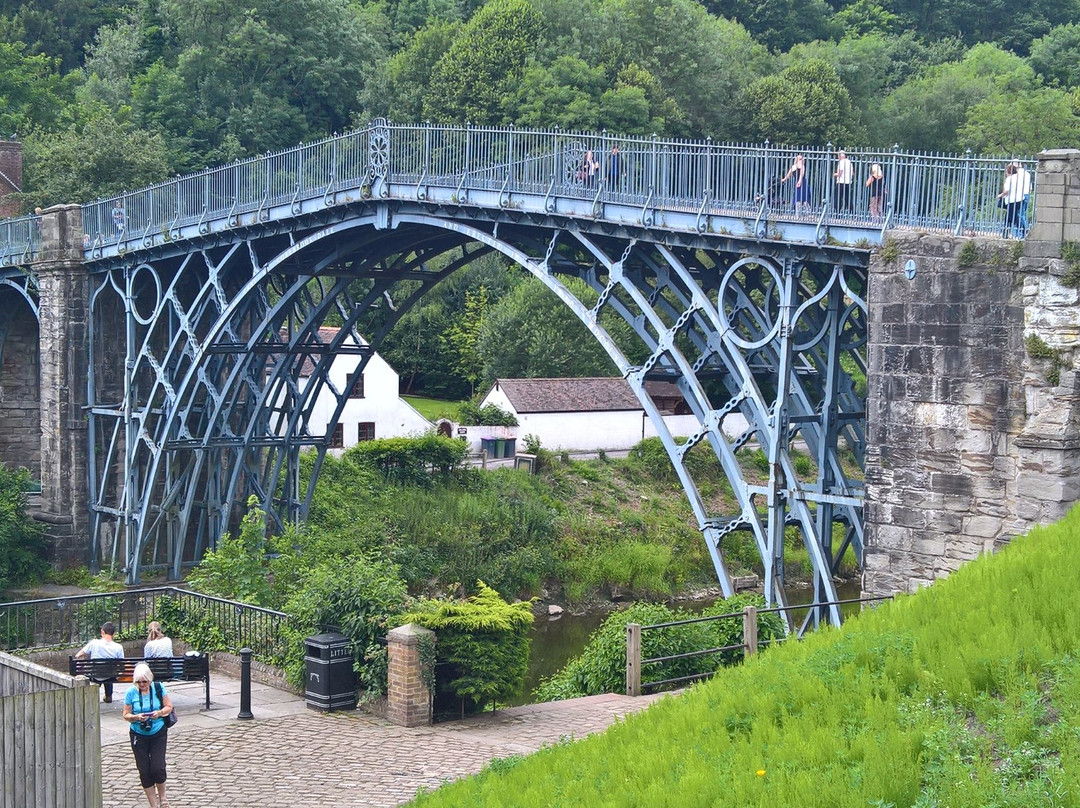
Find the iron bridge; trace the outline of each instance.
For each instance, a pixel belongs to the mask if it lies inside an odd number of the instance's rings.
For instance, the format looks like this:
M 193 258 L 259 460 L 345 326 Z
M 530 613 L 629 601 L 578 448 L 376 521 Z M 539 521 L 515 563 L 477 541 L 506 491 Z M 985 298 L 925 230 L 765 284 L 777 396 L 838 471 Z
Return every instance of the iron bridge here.
M 1001 160 L 885 152 L 850 152 L 856 175 L 848 198 L 834 199 L 833 149 L 806 150 L 503 128 L 400 126 L 377 120 L 365 129 L 217 168 L 82 206 L 85 266 L 90 276 L 88 428 L 91 538 L 134 584 L 146 569 L 164 569 L 175 579 L 230 527 L 253 494 L 279 526 L 306 518 L 318 473 L 351 386 L 335 387 L 327 373 L 335 354 L 359 353 L 358 375 L 396 321 L 432 287 L 481 255 L 497 252 L 543 283 L 587 326 L 635 392 L 657 431 L 689 500 L 725 596 L 733 592 L 724 543 L 736 530 L 750 533 L 764 568 L 764 593 L 770 604 L 784 605 L 785 534 L 796 532 L 812 563 L 815 604 L 837 601 L 833 575 L 849 547 L 862 565 L 866 308 L 868 256 L 888 228 L 997 232 Z M 0 281 L 37 306 L 33 269 L 39 247 L 34 216 L 0 222 Z M 676 383 L 699 424 L 686 442 L 674 439 L 644 387 L 655 378 Z M 799 154 L 804 158 L 810 203 L 792 208 L 791 182 L 778 182 Z M 883 166 L 887 191 L 882 216 L 871 218 L 866 178 L 873 162 Z M 327 434 L 311 433 L 312 404 L 325 388 L 338 402 Z M 394 310 L 381 333 L 359 335 L 356 324 L 370 307 L 387 302 Z M 614 322 L 629 324 L 647 359 L 632 363 L 611 335 Z M 722 474 L 730 481 L 736 503 L 725 510 L 699 484 Z M 763 479 L 752 483 L 741 470 L 740 452 L 757 448 L 764 452 Z M 837 605 L 821 605 L 806 620 L 841 622 Z M 318 328 L 330 318 L 345 325 L 330 342 L 321 341 Z M 703 472 L 687 458 L 701 443 L 713 465 Z M 731 437 L 724 423 L 737 412 L 749 426 Z M 590 149 L 601 165 L 593 178 L 580 171 Z M 314 473 L 301 474 L 301 453 L 314 452 Z M 612 146 L 619 146 L 618 172 L 610 172 Z M 797 465 L 795 444 L 813 460 Z M 306 384 L 300 378 L 305 362 L 315 370 Z

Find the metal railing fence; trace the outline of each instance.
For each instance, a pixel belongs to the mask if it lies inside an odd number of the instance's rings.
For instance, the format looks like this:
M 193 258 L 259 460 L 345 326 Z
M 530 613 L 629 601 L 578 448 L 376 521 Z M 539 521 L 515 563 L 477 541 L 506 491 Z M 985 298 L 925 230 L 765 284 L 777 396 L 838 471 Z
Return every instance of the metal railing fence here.
M 259 659 L 270 661 L 282 655 L 285 643 L 284 629 L 291 621 L 290 616 L 276 611 L 173 587 L 157 587 L 114 592 L 0 603 L 0 650 L 25 652 L 62 648 L 76 648 L 98 636 L 102 624 L 110 620 L 117 626 L 117 641 L 145 640 L 147 621 L 158 619 L 170 635 L 193 644 L 211 642 L 216 646 L 197 650 L 226 650 L 236 654 L 243 647 L 251 648 Z
M 803 636 L 814 610 L 834 606 L 847 606 L 891 600 L 892 596 L 873 596 L 860 598 L 840 600 L 817 604 L 801 604 L 784 607 L 759 608 L 752 606 L 745 607 L 742 611 L 673 621 L 650 625 L 626 624 L 626 695 L 638 696 L 645 690 L 690 683 L 711 678 L 720 668 L 754 654 L 763 648 Z M 741 637 L 738 642 L 716 647 L 646 658 L 642 657 L 642 634 L 646 632 L 719 621 L 737 621 L 741 626 Z M 781 637 L 759 640 L 759 617 L 769 614 L 790 615 L 806 611 L 807 617 L 799 631 L 790 632 Z M 647 681 L 643 681 L 645 667 L 699 659 L 705 660 L 706 670 Z
M 205 170 L 82 206 L 86 253 L 113 243 L 131 249 L 180 238 L 180 228 L 197 225 L 199 234 L 210 233 L 212 221 L 230 226 L 298 215 L 304 203 L 321 199 L 327 207 L 366 198 L 377 188 L 384 198 L 423 201 L 434 186 L 454 190 L 453 200 L 466 203 L 470 191 L 498 191 L 498 205 L 512 207 L 514 193 L 594 200 L 594 216 L 602 214 L 601 202 L 641 205 L 642 217 L 665 210 L 745 217 L 758 223 L 779 220 L 855 226 L 872 229 L 892 227 L 975 234 L 1003 233 L 1005 212 L 996 204 L 1008 162 L 1019 162 L 1031 175 L 1033 200 L 1036 162 L 1030 157 L 964 155 L 900 150 L 848 149 L 853 171 L 851 185 L 841 191 L 834 178 L 838 158 L 831 144 L 812 148 L 614 135 L 606 133 L 467 126 L 399 125 L 376 121 L 366 128 Z M 35 216 L 0 221 L 0 265 L 22 264 L 36 257 L 40 236 Z M 881 166 L 884 190 L 881 214 L 871 213 L 871 166 Z M 800 155 L 805 167 L 801 186 L 789 171 Z M 600 168 L 595 174 L 583 171 L 585 154 L 591 151 Z

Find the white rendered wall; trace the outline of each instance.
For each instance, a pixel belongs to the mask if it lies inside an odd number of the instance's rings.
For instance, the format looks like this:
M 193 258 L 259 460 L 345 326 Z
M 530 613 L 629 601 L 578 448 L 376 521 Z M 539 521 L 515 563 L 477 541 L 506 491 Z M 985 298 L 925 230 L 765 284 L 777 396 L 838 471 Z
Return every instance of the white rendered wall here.
M 368 362 L 364 372 L 364 397 L 348 399 L 338 422 L 343 425 L 343 447 L 347 448 L 357 444 L 358 424 L 366 422 L 375 423 L 375 438 L 401 437 L 420 434 L 433 429 L 433 425 L 410 405 L 399 397 L 399 375 L 376 353 Z M 309 430 L 312 435 L 322 435 L 327 432 L 330 419 L 336 406 L 335 398 L 325 385 L 320 391 L 312 410 Z M 360 363 L 360 356 L 340 355 L 333 360 L 328 376 L 337 389 L 345 389 L 350 375 Z
M 657 432 L 643 410 L 572 413 L 516 413 L 502 389 L 492 390 L 482 404 L 494 403 L 503 409 L 516 415 L 519 425 L 516 430 L 518 440 L 517 449 L 522 452 L 525 436 L 531 434 L 538 437 L 543 448 L 555 451 L 570 451 L 623 450 L 631 448 L 644 438 L 657 436 Z M 694 415 L 664 415 L 665 424 L 674 437 L 687 437 L 697 432 L 700 426 Z M 741 415 L 731 414 L 725 418 L 723 425 L 725 433 L 730 437 L 740 434 L 746 429 L 747 423 Z M 499 437 L 492 428 L 487 428 L 490 434 L 484 432 L 485 427 L 469 427 L 470 449 L 475 452 L 479 451 L 481 437 Z

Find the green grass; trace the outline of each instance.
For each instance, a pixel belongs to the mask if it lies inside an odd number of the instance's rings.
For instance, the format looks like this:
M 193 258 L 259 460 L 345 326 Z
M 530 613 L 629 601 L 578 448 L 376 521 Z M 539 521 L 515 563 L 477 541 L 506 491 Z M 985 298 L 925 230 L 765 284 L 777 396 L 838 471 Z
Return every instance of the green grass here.
M 427 419 L 433 422 L 440 418 L 456 419 L 458 414 L 458 408 L 462 402 L 458 401 L 449 401 L 410 395 L 404 395 L 400 397 L 408 403 Z
M 797 808 L 946 807 L 955 808 L 1071 806 L 1080 804 L 1080 628 L 1078 563 L 1080 512 L 1074 511 L 1065 521 L 1021 538 L 996 556 L 979 559 L 930 588 L 864 613 L 838 630 L 830 630 L 767 651 L 678 697 L 667 698 L 600 735 L 544 750 L 417 798 L 416 806 L 635 806 L 691 808 L 698 806 L 792 806 Z

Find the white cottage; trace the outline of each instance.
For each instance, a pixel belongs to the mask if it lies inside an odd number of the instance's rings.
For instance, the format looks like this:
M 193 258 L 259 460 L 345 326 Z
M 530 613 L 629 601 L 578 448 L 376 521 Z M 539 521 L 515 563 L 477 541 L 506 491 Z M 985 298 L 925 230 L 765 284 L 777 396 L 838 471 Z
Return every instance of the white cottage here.
M 338 423 L 334 428 L 331 448 L 344 449 L 364 440 L 415 435 L 431 430 L 434 425 L 399 397 L 399 374 L 375 352 L 369 360 L 362 375 L 352 387 Z M 336 403 L 334 395 L 324 385 L 313 407 L 309 427 L 311 435 L 326 434 Z M 341 354 L 333 358 L 328 377 L 339 390 L 346 388 L 362 357 L 353 354 Z M 339 328 L 324 327 L 319 329 L 321 342 L 328 343 L 338 335 Z M 307 384 L 314 370 L 314 362 L 307 360 L 301 370 L 301 387 Z
M 629 384 L 620 377 L 592 377 L 552 379 L 497 379 L 481 404 L 494 404 L 515 415 L 519 423 L 517 434 L 521 438 L 530 434 L 537 436 L 544 448 L 556 451 L 624 450 L 657 433 Z M 674 383 L 646 381 L 646 390 L 663 416 L 668 429 L 674 436 L 685 437 L 697 432 L 698 424 Z M 724 429 L 735 435 L 745 429 L 747 423 L 740 415 L 725 417 Z

